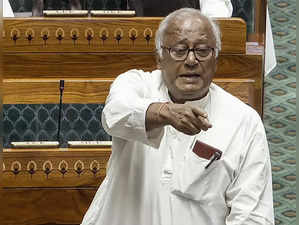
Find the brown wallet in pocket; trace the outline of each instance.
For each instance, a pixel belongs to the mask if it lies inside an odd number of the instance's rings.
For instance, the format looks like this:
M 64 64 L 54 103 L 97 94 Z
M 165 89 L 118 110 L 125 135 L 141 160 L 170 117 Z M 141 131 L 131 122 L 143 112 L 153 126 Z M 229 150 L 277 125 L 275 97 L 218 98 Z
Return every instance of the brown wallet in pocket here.
M 204 168 L 208 168 L 213 161 L 218 160 L 220 159 L 222 155 L 222 151 L 221 151 L 218 149 L 205 143 L 198 140 L 197 139 L 194 145 L 192 151 L 198 156 L 205 159 L 210 160 L 210 163 Z

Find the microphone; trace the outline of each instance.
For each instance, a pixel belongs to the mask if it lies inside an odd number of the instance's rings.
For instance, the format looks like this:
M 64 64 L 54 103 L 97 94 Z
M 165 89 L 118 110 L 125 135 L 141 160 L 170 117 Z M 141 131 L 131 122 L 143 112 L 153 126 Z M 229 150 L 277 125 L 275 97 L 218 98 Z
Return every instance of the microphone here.
M 64 88 L 64 80 L 60 80 L 59 91 L 60 89 L 60 96 L 59 109 L 58 124 L 57 137 L 57 141 L 59 142 L 59 146 L 61 144 L 60 141 L 60 134 L 61 122 L 62 106 L 62 100 Z

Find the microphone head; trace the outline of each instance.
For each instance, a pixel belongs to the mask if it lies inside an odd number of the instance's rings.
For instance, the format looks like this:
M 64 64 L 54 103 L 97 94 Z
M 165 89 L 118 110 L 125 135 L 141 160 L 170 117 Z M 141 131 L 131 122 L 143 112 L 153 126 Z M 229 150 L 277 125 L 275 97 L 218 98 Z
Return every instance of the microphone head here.
M 64 88 L 64 80 L 60 80 L 60 90 L 63 90 Z

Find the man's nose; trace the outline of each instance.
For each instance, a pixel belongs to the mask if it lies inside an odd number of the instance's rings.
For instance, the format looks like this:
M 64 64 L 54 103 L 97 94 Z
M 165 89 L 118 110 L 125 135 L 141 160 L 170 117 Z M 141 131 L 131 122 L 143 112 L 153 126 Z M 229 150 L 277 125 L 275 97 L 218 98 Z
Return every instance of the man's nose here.
M 195 55 L 194 51 L 189 51 L 187 57 L 185 61 L 186 65 L 193 66 L 197 65 L 198 63 L 198 61 Z

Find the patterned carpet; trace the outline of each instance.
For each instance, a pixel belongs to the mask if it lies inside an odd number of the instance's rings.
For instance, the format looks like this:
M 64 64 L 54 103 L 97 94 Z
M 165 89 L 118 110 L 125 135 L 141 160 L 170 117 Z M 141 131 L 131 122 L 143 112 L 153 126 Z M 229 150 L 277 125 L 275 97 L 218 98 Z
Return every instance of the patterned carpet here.
M 275 215 L 275 224 L 284 225 L 296 225 L 296 158 L 296 127 L 296 58 L 296 0 L 270 0 L 269 3 L 269 9 L 273 31 L 276 54 L 278 62 L 278 66 L 265 78 L 265 99 L 264 120 L 269 142 L 272 162 Z

